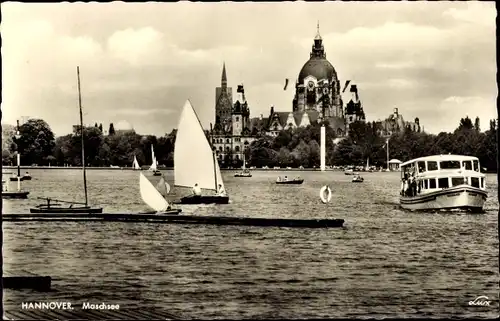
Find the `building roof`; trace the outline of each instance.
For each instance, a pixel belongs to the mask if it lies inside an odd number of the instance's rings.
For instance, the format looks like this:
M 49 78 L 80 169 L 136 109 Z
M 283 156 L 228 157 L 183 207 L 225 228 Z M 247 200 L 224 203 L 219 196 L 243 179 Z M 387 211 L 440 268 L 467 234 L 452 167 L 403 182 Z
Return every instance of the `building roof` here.
M 303 84 L 305 78 L 309 76 L 314 76 L 317 80 L 326 79 L 330 80 L 332 79 L 337 80 L 337 73 L 332 65 L 327 59 L 323 58 L 313 57 L 306 62 L 302 68 L 299 74 L 298 80 L 299 84 Z
M 478 160 L 478 158 L 473 156 L 469 156 L 450 154 L 446 154 L 448 155 L 435 155 L 422 157 L 410 160 L 400 165 L 405 165 L 416 162 L 417 161 L 453 161 L 474 160 Z

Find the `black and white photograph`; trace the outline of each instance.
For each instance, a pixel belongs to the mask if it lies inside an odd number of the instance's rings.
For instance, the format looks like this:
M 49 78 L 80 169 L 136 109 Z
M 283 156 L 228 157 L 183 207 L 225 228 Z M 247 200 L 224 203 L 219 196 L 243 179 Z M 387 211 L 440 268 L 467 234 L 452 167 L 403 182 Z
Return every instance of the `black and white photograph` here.
M 34 3 L 6 1 L 1 3 L 2 252 L 2 320 L 93 320 L 406 319 L 499 319 L 499 238 L 497 70 L 495 2 L 453 1 L 139 2 L 73 2 Z

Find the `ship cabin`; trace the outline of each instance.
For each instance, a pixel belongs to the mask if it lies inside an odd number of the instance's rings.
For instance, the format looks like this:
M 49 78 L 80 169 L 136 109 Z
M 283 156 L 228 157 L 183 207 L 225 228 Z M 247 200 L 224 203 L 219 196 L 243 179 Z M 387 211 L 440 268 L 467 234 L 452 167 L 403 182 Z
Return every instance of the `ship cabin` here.
M 485 175 L 480 172 L 480 164 L 477 157 L 456 155 L 435 155 L 414 159 L 401 164 L 401 178 L 403 182 L 411 177 L 414 178 L 417 184 L 417 194 L 425 194 L 460 185 L 468 185 L 482 190 L 486 189 Z

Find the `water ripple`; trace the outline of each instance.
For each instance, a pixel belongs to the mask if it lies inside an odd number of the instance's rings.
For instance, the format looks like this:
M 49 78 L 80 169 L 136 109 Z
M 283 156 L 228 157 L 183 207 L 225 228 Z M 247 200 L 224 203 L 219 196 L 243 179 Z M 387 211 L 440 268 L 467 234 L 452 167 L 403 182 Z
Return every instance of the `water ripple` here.
M 423 214 L 401 211 L 398 205 L 399 173 L 366 173 L 364 184 L 351 184 L 349 177 L 339 173 L 304 172 L 305 183 L 300 186 L 279 186 L 275 184 L 276 172 L 254 172 L 252 179 L 238 179 L 225 171 L 225 183 L 233 202 L 226 206 L 197 206 L 184 208 L 184 213 L 253 217 L 344 218 L 346 227 L 339 229 L 301 229 L 190 225 L 136 224 L 85 222 L 4 223 L 4 268 L 13 271 L 27 270 L 53 276 L 53 290 L 48 292 L 4 290 L 4 306 L 18 308 L 21 301 L 65 300 L 76 304 L 88 301 L 116 303 L 128 308 L 169 307 L 171 313 L 198 319 L 366 318 L 406 317 L 411 318 L 492 318 L 498 316 L 498 212 L 496 176 L 487 175 L 490 196 L 486 204 L 486 214 L 436 213 Z M 104 206 L 106 212 L 137 212 L 147 210 L 139 197 L 137 172 L 100 170 L 88 172 L 91 202 Z M 4 213 L 19 213 L 38 203 L 37 195 L 80 201 L 83 195 L 79 181 L 81 172 L 72 170 L 32 170 L 37 179 L 25 184 L 32 196 L 28 201 L 4 200 Z M 319 202 L 319 189 L 326 183 L 333 187 L 332 203 L 325 205 Z M 468 302 L 481 295 L 489 296 L 493 307 L 468 306 Z M 171 200 L 184 192 L 174 188 Z M 173 172 L 166 172 L 167 179 L 171 184 Z M 156 177 L 149 177 L 155 183 Z

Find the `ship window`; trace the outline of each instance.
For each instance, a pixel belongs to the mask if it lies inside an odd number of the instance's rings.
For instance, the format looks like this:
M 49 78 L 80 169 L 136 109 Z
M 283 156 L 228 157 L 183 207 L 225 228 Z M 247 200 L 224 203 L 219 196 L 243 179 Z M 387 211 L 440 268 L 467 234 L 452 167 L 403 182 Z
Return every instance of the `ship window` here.
M 471 186 L 478 188 L 480 187 L 479 184 L 479 178 L 475 177 L 471 177 Z
M 429 188 L 428 185 L 428 180 L 424 180 L 423 183 L 424 181 L 424 189 L 428 189 Z
M 235 146 L 235 151 L 238 152 L 240 151 L 240 147 L 239 146 Z
M 229 139 L 228 139 L 226 139 L 226 143 L 228 143 L 229 145 L 230 141 Z
M 485 178 L 481 178 L 481 188 L 485 188 Z
M 428 161 L 427 164 L 427 170 L 430 171 L 438 170 L 437 163 L 436 161 Z
M 459 169 L 461 168 L 460 163 L 460 161 L 441 161 L 440 164 L 440 169 Z
M 237 115 L 236 117 L 236 122 L 240 121 L 239 120 L 239 117 Z
M 463 166 L 465 169 L 466 170 L 472 170 L 472 162 L 470 161 L 463 161 Z
M 222 152 L 223 150 L 222 146 L 219 146 L 219 151 Z
M 228 153 L 230 149 L 229 146 L 226 146 L 226 150 Z
M 451 178 L 452 182 L 452 186 L 456 186 L 461 185 L 465 183 L 467 183 L 466 182 L 466 178 L 462 177 L 453 177 Z M 464 179 L 465 181 L 464 183 L 464 181 Z
M 435 189 L 436 187 L 436 180 L 434 179 L 430 179 L 429 182 L 429 189 Z
M 479 162 L 476 160 L 474 160 L 473 163 L 474 167 L 474 171 L 480 172 L 478 171 L 480 171 L 479 168 Z
M 423 161 L 419 161 L 417 164 L 419 174 L 420 173 L 422 173 L 426 171 L 425 164 L 425 162 Z
M 449 186 L 449 180 L 446 176 L 446 178 L 439 178 L 438 181 L 438 187 L 441 188 L 448 188 Z

